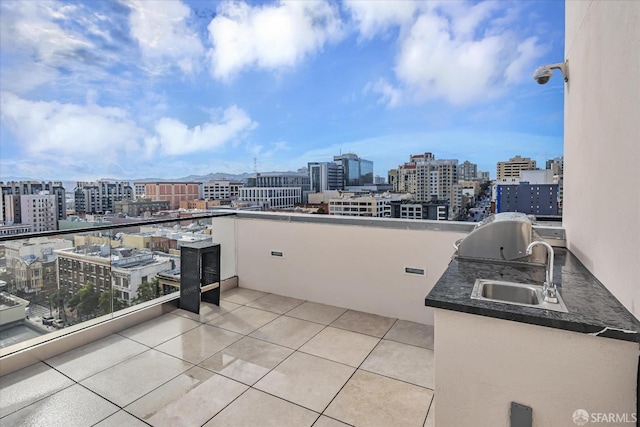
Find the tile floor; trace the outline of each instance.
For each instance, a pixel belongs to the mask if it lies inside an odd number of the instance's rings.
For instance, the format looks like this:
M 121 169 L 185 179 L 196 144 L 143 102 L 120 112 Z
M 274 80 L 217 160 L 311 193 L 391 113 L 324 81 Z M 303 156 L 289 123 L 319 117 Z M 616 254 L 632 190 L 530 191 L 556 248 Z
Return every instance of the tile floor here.
M 296 426 L 332 427 L 337 426 L 434 426 L 434 403 L 433 327 L 242 288 L 235 288 L 223 293 L 220 307 L 204 303 L 199 315 L 177 309 L 160 317 L 0 378 L 0 425 L 68 426 Z

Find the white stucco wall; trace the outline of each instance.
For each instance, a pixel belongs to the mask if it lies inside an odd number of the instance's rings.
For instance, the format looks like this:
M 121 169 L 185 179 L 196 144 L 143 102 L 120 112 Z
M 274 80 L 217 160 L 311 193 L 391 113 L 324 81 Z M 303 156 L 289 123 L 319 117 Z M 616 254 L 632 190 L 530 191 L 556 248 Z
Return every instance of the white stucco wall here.
M 636 317 L 640 319 L 640 220 L 640 194 L 636 185 L 640 145 L 640 1 L 601 1 L 566 1 L 566 40 L 565 55 L 568 62 L 569 81 L 565 88 L 564 201 L 563 224 L 566 230 L 568 247 L 585 265 Z
M 237 275 L 236 268 L 236 231 L 235 224 L 236 220 L 234 216 L 223 216 L 212 219 L 212 238 L 213 242 L 221 245 L 221 264 L 220 268 L 221 280 L 228 279 Z
M 368 226 L 356 226 L 237 218 L 236 223 L 237 267 L 239 286 L 400 319 L 433 324 L 433 310 L 424 306 L 424 299 L 446 268 L 453 253 L 452 243 L 466 234 L 446 231 L 408 230 Z M 405 267 L 426 268 L 426 277 L 405 274 Z M 271 256 L 271 251 L 283 251 L 283 258 Z
M 572 415 L 578 409 L 583 409 L 590 413 L 614 413 L 631 419 L 636 410 L 636 385 L 639 344 L 556 329 L 446 310 L 435 309 L 435 378 L 436 426 L 509 426 L 511 401 L 531 407 L 533 427 L 562 426 L 574 426 Z

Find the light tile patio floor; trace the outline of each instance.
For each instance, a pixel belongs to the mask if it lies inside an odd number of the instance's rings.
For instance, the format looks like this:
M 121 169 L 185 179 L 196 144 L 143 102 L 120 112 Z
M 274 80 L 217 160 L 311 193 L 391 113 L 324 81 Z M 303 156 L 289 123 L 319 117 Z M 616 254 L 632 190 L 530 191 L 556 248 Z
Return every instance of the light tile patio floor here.
M 434 426 L 434 378 L 433 327 L 242 288 L 235 288 L 223 293 L 220 307 L 203 302 L 200 315 L 178 309 L 159 317 L 0 378 L 0 425 L 68 426 L 296 426 Z

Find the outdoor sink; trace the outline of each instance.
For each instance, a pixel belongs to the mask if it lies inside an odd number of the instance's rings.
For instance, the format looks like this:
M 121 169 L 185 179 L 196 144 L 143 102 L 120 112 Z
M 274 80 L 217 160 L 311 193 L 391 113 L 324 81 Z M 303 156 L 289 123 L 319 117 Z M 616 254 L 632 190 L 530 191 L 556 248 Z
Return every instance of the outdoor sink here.
M 493 301 L 510 304 L 535 308 L 564 312 L 568 311 L 559 293 L 557 295 L 558 299 L 558 303 L 551 303 L 543 301 L 542 286 L 493 280 L 477 279 L 472 290 L 471 297 L 473 299 L 488 301 Z

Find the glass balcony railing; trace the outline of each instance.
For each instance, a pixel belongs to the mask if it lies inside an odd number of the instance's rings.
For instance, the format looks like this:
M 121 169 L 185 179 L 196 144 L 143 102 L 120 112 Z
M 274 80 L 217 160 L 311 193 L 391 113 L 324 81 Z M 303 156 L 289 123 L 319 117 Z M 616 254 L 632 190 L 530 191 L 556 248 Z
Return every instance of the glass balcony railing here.
M 178 292 L 180 281 L 180 247 L 186 243 L 213 239 L 213 217 L 233 215 L 232 212 L 173 219 L 130 222 L 124 224 L 7 236 L 0 237 L 0 347 L 3 353 L 11 352 L 11 346 L 33 339 L 62 330 L 81 324 L 93 324 L 111 319 L 150 301 Z

